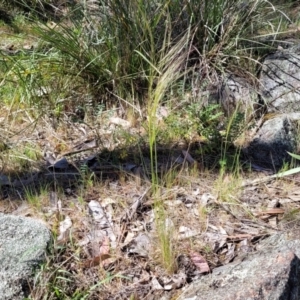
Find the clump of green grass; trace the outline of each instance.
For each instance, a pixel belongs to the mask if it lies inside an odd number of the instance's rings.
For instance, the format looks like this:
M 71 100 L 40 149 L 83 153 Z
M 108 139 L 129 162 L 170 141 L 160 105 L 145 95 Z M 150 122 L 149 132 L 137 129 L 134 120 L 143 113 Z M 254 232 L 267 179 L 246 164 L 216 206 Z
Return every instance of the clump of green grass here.
M 276 16 L 274 7 L 267 1 L 250 1 L 246 4 L 242 1 L 229 0 L 199 1 L 194 0 L 183 3 L 179 1 L 144 1 L 101 0 L 97 9 L 93 11 L 86 5 L 78 5 L 75 10 L 66 21 L 59 22 L 56 27 L 46 26 L 39 24 L 35 26 L 34 32 L 44 43 L 43 49 L 48 49 L 44 56 L 35 54 L 34 60 L 42 65 L 34 65 L 34 74 L 26 68 L 22 72 L 27 71 L 26 78 L 31 80 L 24 82 L 29 90 L 34 91 L 35 87 L 27 85 L 35 78 L 42 80 L 56 72 L 56 80 L 67 74 L 75 79 L 78 84 L 88 86 L 97 95 L 101 94 L 105 102 L 117 100 L 115 96 L 125 99 L 130 95 L 132 99 L 136 98 L 144 103 L 148 98 L 149 80 L 153 82 L 151 88 L 156 86 L 156 80 L 152 80 L 153 70 L 149 63 L 156 67 L 161 63 L 162 53 L 166 53 L 186 34 L 188 55 L 185 62 L 187 66 L 199 65 L 197 71 L 204 81 L 214 78 L 232 63 L 242 70 L 241 62 L 246 63 L 248 50 L 248 63 L 257 64 L 252 56 L 253 48 L 246 48 L 247 44 L 256 33 L 263 27 L 272 27 L 272 19 Z M 189 84 L 186 80 L 183 85 L 184 89 L 189 88 Z M 260 42 L 259 47 L 267 47 Z M 84 83 L 77 79 L 84 78 Z M 109 98 L 102 95 L 108 94 Z M 39 82 L 39 86 L 45 86 Z M 20 73 L 21 78 L 25 77 Z
M 218 179 L 216 180 L 215 185 L 215 189 L 218 199 L 222 202 L 232 203 L 236 203 L 236 199 L 238 199 L 238 196 L 241 191 L 240 189 L 241 183 L 241 179 L 235 175 L 225 174 L 221 172 Z
M 123 277 L 119 275 L 113 275 L 108 272 L 96 283 L 90 286 L 85 286 L 85 280 L 82 279 L 80 274 L 76 274 L 67 268 L 69 260 L 71 260 L 77 263 L 80 262 L 79 252 L 72 248 L 73 252 L 72 257 L 68 257 L 70 247 L 67 247 L 54 243 L 49 248 L 50 250 L 47 257 L 47 260 L 36 273 L 35 280 L 31 287 L 33 291 L 28 299 L 64 299 L 68 298 L 73 299 L 88 299 L 93 296 L 97 295 L 97 290 L 101 289 L 101 286 L 110 283 L 114 278 Z M 76 281 L 82 282 L 80 288 L 76 288 Z
M 25 194 L 24 199 L 29 205 L 32 208 L 38 212 L 41 212 L 42 208 L 48 205 L 49 205 L 49 192 L 47 186 L 41 186 L 38 190 L 34 189 L 24 186 L 24 190 Z
M 3 160 L 3 171 L 16 174 L 20 174 L 32 170 L 39 165 L 39 161 L 40 161 L 42 157 L 41 150 L 36 147 L 31 143 L 25 143 L 22 145 L 7 145 L 2 151 L 1 156 Z M 6 143 L 2 146 L 5 147 Z
M 167 211 L 165 210 L 163 202 L 160 197 L 160 193 L 159 188 L 154 196 L 155 204 L 154 203 L 155 220 L 155 225 L 158 242 L 157 249 L 155 250 L 156 254 L 156 259 L 163 267 L 167 273 L 172 274 L 176 272 L 177 270 L 176 250 L 176 246 L 174 236 L 174 226 L 171 220 L 168 216 Z

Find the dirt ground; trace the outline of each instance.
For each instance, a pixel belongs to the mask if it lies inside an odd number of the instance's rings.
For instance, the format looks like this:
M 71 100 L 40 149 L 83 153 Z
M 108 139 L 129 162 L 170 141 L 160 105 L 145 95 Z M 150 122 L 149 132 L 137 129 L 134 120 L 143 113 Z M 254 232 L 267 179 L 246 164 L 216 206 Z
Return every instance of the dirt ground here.
M 89 299 L 157 299 L 176 299 L 182 288 L 191 282 L 205 276 L 215 268 L 236 260 L 256 250 L 256 245 L 263 239 L 279 231 L 288 231 L 291 237 L 299 235 L 299 175 L 280 178 L 272 177 L 270 170 L 254 171 L 245 160 L 240 162 L 238 173 L 221 172 L 217 166 L 219 157 L 202 157 L 197 151 L 198 144 L 175 145 L 158 148 L 158 187 L 154 189 L 151 179 L 149 149 L 145 147 L 121 147 L 113 144 L 115 139 L 121 143 L 122 133 L 118 127 L 109 125 L 105 130 L 81 123 L 75 123 L 53 128 L 51 122 L 41 119 L 34 127 L 21 122 L 21 132 L 13 134 L 2 151 L 1 193 L 0 212 L 41 219 L 53 233 L 54 239 L 46 266 L 33 286 L 32 299 L 42 299 L 44 288 L 41 282 L 58 287 L 73 300 L 76 295 L 84 295 Z M 64 276 L 58 277 L 59 272 L 63 272 Z M 51 272 L 57 275 L 53 278 Z M 109 130 L 116 134 L 109 134 Z

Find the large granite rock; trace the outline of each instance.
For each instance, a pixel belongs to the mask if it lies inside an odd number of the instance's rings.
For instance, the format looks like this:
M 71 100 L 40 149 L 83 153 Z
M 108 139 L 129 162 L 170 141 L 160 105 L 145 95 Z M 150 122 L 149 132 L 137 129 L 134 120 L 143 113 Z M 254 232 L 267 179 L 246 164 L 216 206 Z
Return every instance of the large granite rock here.
M 259 129 L 253 139 L 243 150 L 251 161 L 256 164 L 277 170 L 281 168 L 284 162 L 289 162 L 291 159 L 287 152 L 297 153 L 299 148 L 299 139 L 300 103 L 300 43 L 288 49 L 282 49 L 273 54 L 268 55 L 263 62 L 259 80 L 261 85 L 259 92 L 265 106 L 265 110 L 266 120 Z M 272 119 L 267 119 L 270 115 Z
M 286 300 L 284 299 L 295 300 L 300 299 L 300 240 L 290 240 L 284 235 L 276 235 L 266 240 L 261 246 L 259 251 L 254 254 L 249 254 L 246 258 L 219 268 L 214 269 L 213 273 L 204 277 L 200 280 L 187 287 L 177 300 L 246 300 L 262 300 L 266 299 L 271 300 Z
M 285 113 L 300 112 L 300 43 L 288 49 L 282 49 L 273 54 L 267 56 L 263 63 L 260 78 L 261 89 L 260 93 L 266 105 L 268 113 L 276 112 L 277 113 Z
M 248 144 L 243 148 L 243 152 L 252 163 L 261 167 L 275 170 L 279 170 L 285 162 L 288 162 L 292 159 L 288 152 L 295 153 L 297 150 L 298 120 L 300 120 L 300 113 L 296 113 L 292 114 L 281 114 L 274 118 L 265 121 Z
M 297 153 L 300 148 L 299 135 L 300 113 L 300 44 L 297 44 L 287 49 L 281 49 L 272 54 L 268 55 L 263 61 L 259 78 L 260 86 L 258 90 L 244 79 L 235 75 L 230 76 L 226 75 L 219 94 L 219 100 L 227 116 L 230 117 L 234 115 L 234 112 L 242 112 L 245 116 L 245 131 L 242 135 L 243 138 L 237 137 L 237 142 L 234 144 L 241 147 L 243 152 L 252 164 L 277 171 L 282 167 L 285 162 L 292 161 L 287 152 Z M 248 124 L 249 119 L 258 120 L 259 124 Z M 253 127 L 257 127 L 257 131 L 253 131 Z
M 38 221 L 30 218 L 20 217 L 10 215 L 0 214 L 0 300 L 21 300 L 28 296 L 30 292 L 30 284 L 34 269 L 44 260 L 46 248 L 50 240 L 51 236 L 49 231 L 45 225 Z

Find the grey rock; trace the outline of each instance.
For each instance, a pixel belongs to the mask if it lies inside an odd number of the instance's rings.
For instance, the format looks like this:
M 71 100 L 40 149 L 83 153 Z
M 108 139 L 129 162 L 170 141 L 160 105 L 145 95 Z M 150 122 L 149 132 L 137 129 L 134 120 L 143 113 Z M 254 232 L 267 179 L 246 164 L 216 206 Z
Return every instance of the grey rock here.
M 267 112 L 277 112 L 281 113 L 300 112 L 300 43 L 288 49 L 283 49 L 266 57 L 263 63 L 260 78 L 261 89 L 260 93 L 267 107 Z
M 10 181 L 8 176 L 5 175 L 0 173 L 0 187 L 3 186 L 8 185 L 6 186 L 10 185 Z
M 275 170 L 280 169 L 285 162 L 289 162 L 291 158 L 288 152 L 295 153 L 297 149 L 297 140 L 296 140 L 298 129 L 297 122 L 286 113 L 272 119 L 265 121 L 262 126 L 257 132 L 253 138 L 246 147 L 243 148 L 243 152 L 250 161 L 256 165 Z
M 219 100 L 227 116 L 231 116 L 235 112 L 246 113 L 246 117 L 252 114 L 256 107 L 258 101 L 258 97 L 257 93 L 255 89 L 246 79 L 233 74 L 227 74 L 223 80 L 223 83 L 220 90 L 219 96 Z
M 244 138 L 237 137 L 237 141 L 235 145 L 241 147 L 244 153 L 251 163 L 259 167 L 271 169 L 275 171 L 279 170 L 285 162 L 289 162 L 291 159 L 287 152 L 297 153 L 300 148 L 299 135 L 300 113 L 300 45 L 299 43 L 287 49 L 281 49 L 272 54 L 268 55 L 264 60 L 259 77 L 260 87 L 257 92 L 246 80 L 235 75 L 226 75 L 223 86 L 220 91 L 220 101 L 226 114 L 231 117 L 234 112 L 241 112 L 245 114 L 245 123 L 249 125 L 249 120 L 260 119 L 261 115 L 266 115 L 266 120 L 261 124 L 256 132 L 252 130 L 254 126 L 249 126 L 249 129 L 242 135 Z M 268 119 L 268 114 L 275 114 L 272 119 Z
M 134 238 L 134 239 L 130 244 L 128 248 L 128 252 L 131 253 L 137 254 L 142 257 L 148 257 L 149 255 L 151 242 L 149 236 L 145 234 L 139 234 L 138 236 Z
M 69 167 L 69 163 L 67 159 L 64 157 L 63 157 L 57 161 L 53 162 L 55 163 L 53 164 L 48 167 L 48 169 L 57 171 L 61 171 L 65 170 Z
M 29 218 L 0 214 L 0 300 L 16 300 L 23 299 L 29 295 L 31 278 L 33 274 L 33 270 L 42 262 L 45 257 L 46 248 L 51 238 L 50 233 L 46 226 L 39 221 Z
M 209 275 L 205 276 L 200 280 L 187 287 L 179 297 L 178 300 L 197 299 L 202 300 L 262 300 L 266 299 L 273 300 L 282 300 L 286 299 L 295 300 L 300 299 L 300 240 L 290 240 L 284 235 L 280 234 L 267 239 L 260 248 L 258 252 L 254 254 L 250 254 L 245 260 L 241 260 L 216 269 Z

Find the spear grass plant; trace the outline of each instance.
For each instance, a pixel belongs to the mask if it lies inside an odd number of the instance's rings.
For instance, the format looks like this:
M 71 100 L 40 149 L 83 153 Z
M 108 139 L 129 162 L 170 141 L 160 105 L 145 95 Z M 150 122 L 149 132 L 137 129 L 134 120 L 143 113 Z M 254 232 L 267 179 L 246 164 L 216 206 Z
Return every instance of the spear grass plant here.
M 149 63 L 150 69 L 148 79 L 149 83 L 148 92 L 148 130 L 149 146 L 151 166 L 151 174 L 152 192 L 154 199 L 154 204 L 155 220 L 161 254 L 161 261 L 163 265 L 168 272 L 173 273 L 176 269 L 174 247 L 172 240 L 173 234 L 167 227 L 166 229 L 167 214 L 160 196 L 159 177 L 157 154 L 157 142 L 158 124 L 157 113 L 159 106 L 166 97 L 170 87 L 173 83 L 187 74 L 187 70 L 184 69 L 184 64 L 187 58 L 189 49 L 189 31 L 182 39 L 169 50 L 167 46 L 167 40 L 165 39 L 164 41 L 166 53 L 162 53 L 161 59 L 157 65 L 155 65 L 155 57 L 148 58 L 145 54 L 138 52 L 143 59 Z

